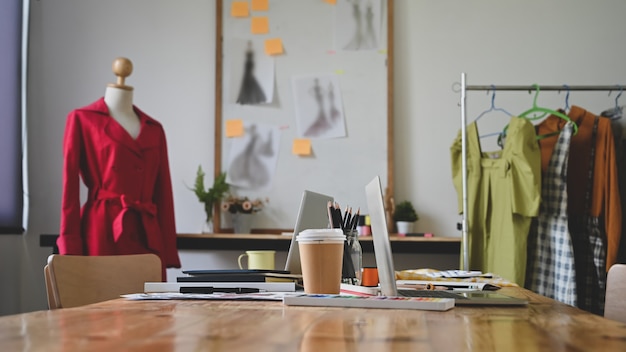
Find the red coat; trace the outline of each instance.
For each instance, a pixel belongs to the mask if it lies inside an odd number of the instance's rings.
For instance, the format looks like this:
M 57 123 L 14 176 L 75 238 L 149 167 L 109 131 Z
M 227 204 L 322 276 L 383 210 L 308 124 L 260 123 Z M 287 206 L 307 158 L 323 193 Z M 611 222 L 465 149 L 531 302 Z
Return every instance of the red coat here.
M 164 274 L 166 267 L 181 267 L 177 249 L 173 200 L 165 134 L 161 124 L 135 107 L 141 126 L 140 135 L 135 139 L 115 120 L 109 115 L 105 100 L 101 98 L 88 106 L 71 111 L 67 118 L 63 147 L 64 155 L 62 207 L 60 235 L 57 241 L 60 254 L 81 255 L 117 255 L 122 254 L 155 253 L 161 258 Z M 79 174 L 88 190 L 87 199 L 81 209 Z

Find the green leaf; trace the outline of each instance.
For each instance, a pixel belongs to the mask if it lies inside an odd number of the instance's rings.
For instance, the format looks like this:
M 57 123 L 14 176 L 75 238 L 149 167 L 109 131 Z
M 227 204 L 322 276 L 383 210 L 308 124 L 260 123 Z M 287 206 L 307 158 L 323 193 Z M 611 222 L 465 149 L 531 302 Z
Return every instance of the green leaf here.
M 226 173 L 222 173 L 218 175 L 215 179 L 212 187 L 207 190 L 204 183 L 204 178 L 206 175 L 203 171 L 199 165 L 197 172 L 193 190 L 197 197 L 199 201 L 205 203 L 208 210 L 209 206 L 212 210 L 213 203 L 214 204 L 221 200 L 229 190 L 229 186 L 226 182 Z

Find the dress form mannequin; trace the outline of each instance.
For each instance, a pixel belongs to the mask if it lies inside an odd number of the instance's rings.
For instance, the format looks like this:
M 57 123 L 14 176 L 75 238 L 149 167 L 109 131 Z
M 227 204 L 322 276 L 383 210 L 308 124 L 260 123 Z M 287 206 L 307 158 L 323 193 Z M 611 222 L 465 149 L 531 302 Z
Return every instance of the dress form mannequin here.
M 133 87 L 129 86 L 124 83 L 126 77 L 130 75 L 132 71 L 132 64 L 129 59 L 120 57 L 115 59 L 112 66 L 113 71 L 117 77 L 117 83 L 111 83 L 107 86 L 104 97 L 104 100 L 109 110 L 110 115 L 135 139 L 139 134 L 141 128 L 139 119 L 133 108 Z
M 172 186 L 164 127 L 132 103 L 133 88 L 124 84 L 124 78 L 130 75 L 133 67 L 129 59 L 119 58 L 113 62 L 113 72 L 118 76 L 117 83 L 107 85 L 105 96 L 89 104 L 72 110 L 68 113 L 63 142 L 63 188 L 60 233 L 56 243 L 61 255 L 116 255 L 154 253 L 161 258 L 163 280 L 166 281 L 166 268 L 181 266 L 177 248 L 177 243 Z M 83 184 L 87 189 L 87 198 L 80 197 Z

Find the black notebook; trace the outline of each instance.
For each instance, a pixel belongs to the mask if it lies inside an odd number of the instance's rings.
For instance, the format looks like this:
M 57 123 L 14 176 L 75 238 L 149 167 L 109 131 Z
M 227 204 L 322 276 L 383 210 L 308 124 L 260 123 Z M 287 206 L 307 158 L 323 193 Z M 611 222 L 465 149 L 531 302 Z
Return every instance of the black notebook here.
M 236 270 L 195 270 L 183 271 L 183 273 L 189 275 L 187 276 L 177 277 L 177 282 L 265 282 L 268 276 L 275 274 L 288 274 L 288 271 L 280 270 L 258 270 L 246 269 L 240 270 L 234 269 Z
M 257 274 L 268 273 L 289 274 L 289 271 L 283 270 L 256 269 L 211 269 L 207 270 L 186 270 L 181 272 L 188 275 L 196 276 L 201 275 L 214 275 L 221 274 L 225 275 L 230 274 Z

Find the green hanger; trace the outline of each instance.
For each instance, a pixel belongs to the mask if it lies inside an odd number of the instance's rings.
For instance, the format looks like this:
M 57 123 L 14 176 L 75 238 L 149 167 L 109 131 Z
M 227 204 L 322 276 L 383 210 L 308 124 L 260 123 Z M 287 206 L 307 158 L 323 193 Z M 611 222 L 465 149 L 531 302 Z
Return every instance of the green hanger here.
M 537 106 L 537 98 L 539 94 L 540 90 L 540 86 L 534 83 L 535 91 L 535 95 L 533 101 L 533 107 L 526 111 L 518 115 L 518 117 L 523 118 L 530 120 L 535 120 L 540 119 L 551 114 L 559 117 L 569 122 L 573 122 L 573 134 L 576 135 L 578 131 L 578 126 L 566 115 L 558 111 L 557 111 L 543 107 Z M 508 127 L 508 123 L 504 128 L 499 137 L 497 142 L 500 147 L 504 147 L 504 140 Z M 556 131 L 548 134 L 542 135 L 538 135 L 537 138 L 538 140 L 546 138 L 551 136 L 558 135 L 561 131 Z M 531 113 L 543 112 L 539 115 L 529 116 Z
M 573 122 L 569 117 L 561 112 L 543 107 L 537 106 L 537 98 L 539 94 L 540 90 L 540 85 L 534 84 L 536 90 L 535 95 L 533 101 L 533 107 L 517 116 L 524 118 L 532 120 L 538 119 L 544 117 L 549 114 L 551 114 L 561 118 L 569 122 Z M 558 134 L 558 132 L 555 132 L 545 135 L 538 136 L 538 139 L 546 138 L 546 137 Z M 576 135 L 578 131 L 578 126 L 574 123 L 573 123 L 574 135 Z M 543 112 L 544 114 L 537 116 L 529 116 L 530 114 L 536 112 Z

